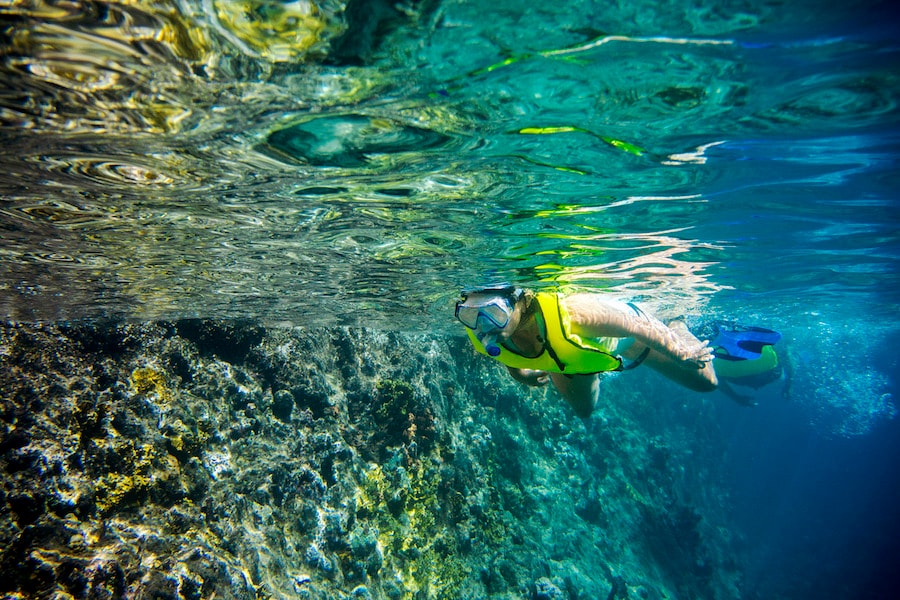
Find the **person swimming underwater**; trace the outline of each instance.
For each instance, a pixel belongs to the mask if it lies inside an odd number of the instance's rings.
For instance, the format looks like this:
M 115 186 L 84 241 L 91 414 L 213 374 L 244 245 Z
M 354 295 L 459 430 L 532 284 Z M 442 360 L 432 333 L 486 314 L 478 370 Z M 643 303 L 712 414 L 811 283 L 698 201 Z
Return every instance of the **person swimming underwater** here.
M 470 341 L 478 352 L 491 356 L 506 366 L 516 380 L 531 386 L 552 384 L 580 417 L 589 418 L 599 399 L 599 374 L 603 372 L 631 370 L 643 364 L 691 390 L 705 392 L 721 389 L 735 401 L 749 405 L 748 397 L 735 393 L 729 382 L 745 385 L 771 376 L 773 345 L 780 337 L 779 333 L 759 328 L 744 328 L 740 331 L 720 329 L 713 345 L 699 340 L 678 320 L 666 325 L 633 304 L 616 301 L 599 294 L 582 293 L 565 295 L 554 292 L 535 292 L 507 285 L 466 290 L 456 305 L 455 316 L 466 328 Z
M 680 320 L 667 325 L 635 306 L 607 298 L 600 294 L 579 293 L 567 295 L 543 291 L 535 292 L 505 285 L 464 291 L 456 306 L 455 317 L 466 327 L 470 340 L 477 351 L 492 357 L 504 364 L 515 379 L 528 385 L 537 386 L 552 383 L 580 418 L 588 418 L 595 408 L 599 395 L 599 376 L 601 372 L 631 370 L 643 364 L 684 386 L 695 391 L 713 391 L 719 386 L 712 364 L 714 355 L 707 342 L 702 342 L 692 335 Z

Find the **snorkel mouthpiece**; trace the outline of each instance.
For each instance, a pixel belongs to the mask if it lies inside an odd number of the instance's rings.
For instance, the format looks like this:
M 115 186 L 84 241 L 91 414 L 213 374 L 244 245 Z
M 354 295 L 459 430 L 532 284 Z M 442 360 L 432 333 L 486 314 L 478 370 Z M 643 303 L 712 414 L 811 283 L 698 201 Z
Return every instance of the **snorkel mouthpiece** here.
M 479 340 L 484 347 L 488 355 L 492 357 L 497 357 L 501 352 L 500 348 L 496 343 L 498 335 L 494 334 L 484 334 Z

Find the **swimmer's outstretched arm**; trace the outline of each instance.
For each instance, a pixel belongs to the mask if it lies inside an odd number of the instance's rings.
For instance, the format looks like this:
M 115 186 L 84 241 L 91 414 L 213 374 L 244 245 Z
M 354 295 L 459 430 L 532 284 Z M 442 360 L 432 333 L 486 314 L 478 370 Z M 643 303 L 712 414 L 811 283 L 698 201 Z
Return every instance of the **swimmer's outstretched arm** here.
M 573 332 L 583 337 L 605 337 L 626 338 L 631 337 L 663 355 L 671 358 L 679 363 L 699 369 L 704 369 L 713 359 L 712 351 L 708 346 L 708 341 L 701 342 L 685 331 L 680 333 L 669 327 L 657 319 L 622 302 L 607 299 L 595 294 L 573 294 L 562 299 L 569 315 Z
M 542 371 L 510 367 L 506 367 L 513 378 L 520 382 L 530 386 L 543 386 L 548 384 L 550 380 L 549 373 Z

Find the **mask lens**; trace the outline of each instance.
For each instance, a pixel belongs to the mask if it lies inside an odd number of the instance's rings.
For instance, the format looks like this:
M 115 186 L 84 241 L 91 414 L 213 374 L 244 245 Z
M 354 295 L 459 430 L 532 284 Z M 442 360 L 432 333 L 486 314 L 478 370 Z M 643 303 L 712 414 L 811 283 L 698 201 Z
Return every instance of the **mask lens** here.
M 509 322 L 511 307 L 506 299 L 494 298 L 487 302 L 476 305 L 468 305 L 462 302 L 457 304 L 456 311 L 456 316 L 458 320 L 471 329 L 477 329 L 479 325 L 479 320 L 484 320 L 483 329 L 500 328 L 504 327 Z
M 477 321 L 480 311 L 480 307 L 472 307 L 461 305 L 457 305 L 456 318 L 467 327 L 471 329 L 475 329 L 477 325 Z
M 497 304 L 492 304 L 481 308 L 480 316 L 486 318 L 494 326 L 500 328 L 504 327 L 509 321 L 509 315 L 507 311 L 508 305 L 504 307 Z

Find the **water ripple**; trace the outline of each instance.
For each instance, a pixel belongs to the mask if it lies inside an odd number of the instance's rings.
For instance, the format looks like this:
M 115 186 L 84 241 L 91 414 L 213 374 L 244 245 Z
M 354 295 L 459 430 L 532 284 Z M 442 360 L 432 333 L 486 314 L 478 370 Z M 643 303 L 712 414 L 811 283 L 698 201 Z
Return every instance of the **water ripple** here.
M 127 2 L 14 3 L 3 9 L 8 28 L 0 36 L 0 133 L 8 150 L 0 156 L 0 231 L 3 237 L 0 289 L 11 290 L 0 306 L 32 316 L 99 314 L 151 317 L 253 315 L 281 322 L 385 322 L 414 313 L 442 328 L 458 287 L 502 279 L 542 288 L 566 284 L 695 309 L 727 287 L 781 292 L 830 277 L 856 289 L 872 289 L 875 276 L 886 277 L 895 241 L 883 202 L 896 182 L 890 152 L 870 149 L 886 142 L 867 133 L 898 124 L 897 50 L 880 42 L 766 34 L 766 27 L 791 27 L 804 11 L 779 4 L 734 7 L 638 2 L 579 10 L 580 3 L 524 10 L 510 2 L 486 20 L 480 3 L 444 3 L 432 19 L 407 2 L 405 14 L 364 40 L 336 2 L 140 1 Z M 785 238 L 793 244 L 770 274 L 753 275 Z M 875 199 L 838 192 L 865 182 Z M 827 226 L 835 222 L 852 234 L 837 235 Z

